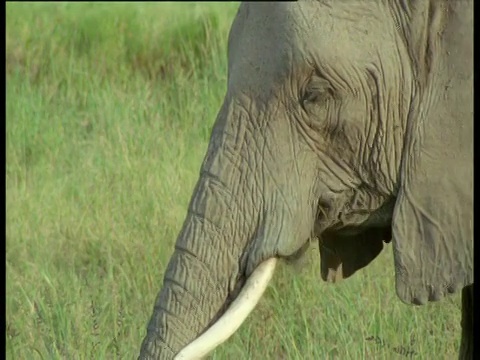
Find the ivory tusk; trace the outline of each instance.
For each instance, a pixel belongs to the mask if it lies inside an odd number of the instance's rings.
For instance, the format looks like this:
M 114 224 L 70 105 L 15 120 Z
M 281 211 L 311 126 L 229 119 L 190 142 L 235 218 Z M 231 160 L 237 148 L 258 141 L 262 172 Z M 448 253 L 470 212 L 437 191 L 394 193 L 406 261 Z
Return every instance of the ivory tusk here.
M 225 312 L 208 330 L 185 347 L 175 356 L 174 360 L 198 360 L 205 356 L 219 345 L 227 340 L 241 325 L 254 308 L 260 299 L 273 275 L 277 260 L 276 258 L 270 258 L 259 265 L 249 277 L 238 295 Z

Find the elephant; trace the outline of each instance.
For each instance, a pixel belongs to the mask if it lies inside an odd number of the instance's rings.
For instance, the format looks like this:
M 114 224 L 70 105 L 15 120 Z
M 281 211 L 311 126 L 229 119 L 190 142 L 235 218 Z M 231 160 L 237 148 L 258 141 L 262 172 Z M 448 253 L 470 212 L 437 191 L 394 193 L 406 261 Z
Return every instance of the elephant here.
M 360 1 L 307 0 L 295 2 L 264 2 L 240 4 L 228 37 L 228 72 L 226 93 L 214 124 L 208 146 L 183 224 L 167 267 L 140 350 L 139 359 L 201 359 L 235 332 L 260 299 L 279 261 L 303 255 L 313 239 L 319 243 L 322 280 L 333 282 L 348 278 L 372 262 L 386 245 L 393 250 L 396 294 L 405 304 L 422 305 L 461 291 L 462 307 L 460 359 L 473 359 L 473 0 L 382 0 Z

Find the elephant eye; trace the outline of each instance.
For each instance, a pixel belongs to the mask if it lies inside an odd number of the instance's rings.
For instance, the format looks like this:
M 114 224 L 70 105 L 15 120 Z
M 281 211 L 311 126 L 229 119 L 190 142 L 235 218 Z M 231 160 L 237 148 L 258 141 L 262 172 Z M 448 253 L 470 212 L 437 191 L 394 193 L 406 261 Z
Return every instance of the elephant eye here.
M 302 99 L 302 104 L 304 108 L 307 108 L 308 106 L 313 104 L 318 105 L 322 105 L 324 104 L 333 97 L 333 90 L 330 84 L 327 80 L 317 77 L 313 77 L 306 86 L 304 92 Z

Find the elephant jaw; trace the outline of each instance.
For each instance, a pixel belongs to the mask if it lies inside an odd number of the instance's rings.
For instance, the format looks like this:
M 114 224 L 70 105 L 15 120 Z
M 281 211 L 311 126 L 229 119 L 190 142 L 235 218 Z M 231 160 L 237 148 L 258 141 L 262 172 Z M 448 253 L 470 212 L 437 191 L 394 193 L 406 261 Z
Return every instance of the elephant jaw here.
M 230 337 L 239 328 L 246 318 L 253 310 L 260 299 L 273 275 L 277 260 L 276 258 L 270 258 L 259 265 L 253 272 L 246 281 L 241 291 L 222 316 L 213 324 L 205 332 L 184 348 L 175 356 L 174 360 L 193 360 L 200 359 L 205 356 Z

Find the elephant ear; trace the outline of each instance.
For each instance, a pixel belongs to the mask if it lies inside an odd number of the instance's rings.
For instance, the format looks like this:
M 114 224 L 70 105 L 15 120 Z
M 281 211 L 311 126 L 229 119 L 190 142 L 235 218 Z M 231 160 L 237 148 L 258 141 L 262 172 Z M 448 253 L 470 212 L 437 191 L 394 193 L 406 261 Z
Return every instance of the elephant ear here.
M 417 52 L 417 58 L 413 57 L 418 90 L 409 115 L 400 171 L 400 185 L 392 219 L 392 240 L 394 251 L 397 296 L 406 303 L 420 304 L 441 299 L 447 293 L 453 293 L 473 282 L 473 3 L 468 1 L 454 1 L 448 9 L 439 7 L 430 9 L 430 22 L 424 51 Z

